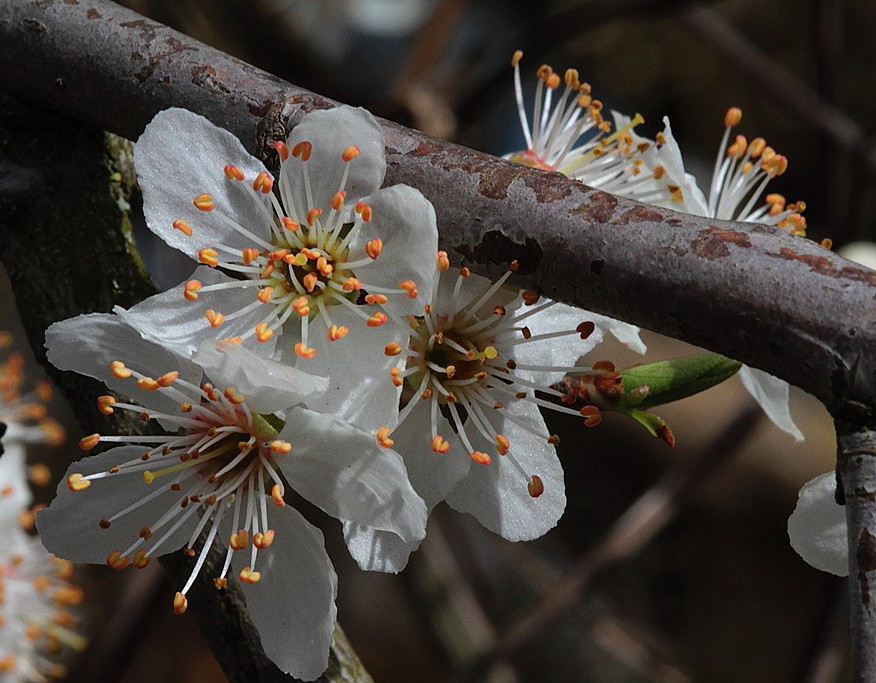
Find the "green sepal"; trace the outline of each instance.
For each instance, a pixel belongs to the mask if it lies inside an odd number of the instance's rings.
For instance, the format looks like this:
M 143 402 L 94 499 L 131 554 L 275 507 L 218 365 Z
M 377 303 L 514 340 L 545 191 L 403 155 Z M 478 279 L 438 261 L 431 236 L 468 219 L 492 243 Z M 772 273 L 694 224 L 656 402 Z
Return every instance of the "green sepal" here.
M 274 414 L 253 414 L 253 432 L 260 438 L 266 441 L 275 439 L 286 423 Z
M 646 428 L 651 435 L 662 440 L 671 447 L 675 445 L 675 438 L 671 430 L 663 419 L 657 415 L 636 409 L 629 409 L 620 411 L 638 422 Z
M 623 378 L 623 393 L 618 405 L 619 408 L 637 408 L 644 409 L 672 402 L 704 391 L 724 381 L 736 373 L 742 367 L 741 363 L 716 353 L 705 353 L 637 366 L 621 371 Z

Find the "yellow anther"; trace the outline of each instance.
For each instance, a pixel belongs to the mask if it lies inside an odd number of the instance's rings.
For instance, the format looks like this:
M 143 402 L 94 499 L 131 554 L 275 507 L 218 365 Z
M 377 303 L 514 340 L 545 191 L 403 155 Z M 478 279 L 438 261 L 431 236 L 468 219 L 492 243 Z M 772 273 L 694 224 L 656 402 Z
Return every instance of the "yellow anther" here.
M 86 480 L 81 473 L 73 473 L 67 477 L 67 484 L 70 490 L 74 492 L 80 492 L 88 488 L 91 484 L 90 480 Z
M 216 250 L 211 248 L 203 248 L 198 251 L 198 258 L 199 262 L 212 267 L 216 267 L 218 264 L 218 254 Z
M 193 201 L 194 206 L 200 210 L 207 212 L 211 211 L 214 207 L 214 203 L 213 199 L 211 195 L 206 193 L 197 196 Z
M 246 567 L 240 571 L 239 576 L 240 580 L 244 582 L 249 584 L 253 584 L 258 583 L 261 577 L 260 572 L 253 571 L 248 567 Z
M 355 146 L 348 146 L 342 153 L 341 157 L 344 162 L 349 162 L 360 154 L 360 149 Z
M 418 292 L 416 284 L 411 280 L 406 280 L 399 283 L 399 288 L 407 292 L 408 298 L 413 299 L 418 296 Z
M 159 388 L 159 384 L 154 378 L 144 377 L 137 380 L 137 386 L 142 389 L 149 391 L 154 391 Z
M 437 267 L 440 272 L 444 272 L 448 270 L 450 266 L 450 262 L 446 251 L 438 251 L 436 254 Z
M 142 569 L 146 567 L 150 562 L 151 558 L 146 554 L 146 549 L 140 547 L 135 553 L 132 563 L 135 568 Z
M 391 448 L 394 444 L 394 440 L 389 437 L 391 431 L 389 427 L 382 427 L 377 430 L 376 437 L 378 444 L 382 447 L 387 448 Z
M 186 612 L 188 606 L 188 602 L 186 597 L 182 592 L 177 592 L 173 599 L 173 611 L 175 615 L 180 615 Z
M 105 415 L 111 415 L 115 410 L 111 407 L 116 403 L 116 399 L 112 396 L 108 395 L 98 396 L 97 403 L 98 411 Z
M 294 232 L 299 230 L 300 228 L 299 224 L 288 216 L 283 216 L 281 219 L 281 223 L 285 229 Z
M 299 158 L 303 161 L 308 161 L 312 152 L 312 144 L 306 141 L 302 141 L 293 146 L 291 152 L 294 157 Z
M 490 465 L 492 461 L 491 457 L 486 453 L 479 451 L 473 451 L 469 454 L 471 459 L 475 462 L 479 464 L 486 465 Z
M 494 346 L 487 346 L 483 351 L 483 356 L 486 358 L 491 360 L 496 358 L 498 355 L 498 353 Z
M 272 145 L 277 152 L 281 162 L 285 162 L 288 158 L 289 152 L 287 145 L 283 142 L 279 141 L 275 141 Z
M 401 354 L 403 350 L 401 346 L 396 342 L 391 342 L 385 346 L 385 355 L 390 356 L 395 356 Z
M 749 154 L 754 158 L 756 158 L 761 155 L 766 146 L 765 140 L 761 137 L 757 137 L 751 141 L 748 147 Z
M 238 532 L 230 534 L 229 541 L 229 545 L 232 550 L 241 550 L 246 548 L 249 540 L 248 533 L 245 529 L 240 529 Z
M 187 236 L 191 236 L 193 233 L 192 229 L 186 221 L 181 219 L 173 220 L 172 227 L 177 230 L 178 230 Z
M 253 189 L 262 193 L 267 194 L 271 192 L 273 188 L 274 179 L 271 175 L 264 171 L 260 171 L 256 177 L 252 185 Z
M 450 443 L 445 439 L 439 435 L 436 435 L 432 440 L 431 447 L 434 452 L 445 454 L 443 453 L 447 453 L 450 448 Z
M 264 533 L 261 532 L 254 534 L 253 541 L 254 546 L 259 549 L 267 549 L 273 542 L 275 534 L 274 530 L 269 530 Z
M 523 54 L 522 50 L 516 50 L 513 54 L 511 62 L 512 67 L 516 67 L 519 63 L 522 58 Z
M 445 369 L 445 372 L 447 379 L 452 379 L 456 372 L 456 368 L 455 366 L 451 364 L 452 365 L 447 365 Z
M 274 331 L 268 327 L 268 322 L 262 322 L 257 324 L 255 328 L 255 336 L 259 342 L 266 342 L 274 336 Z
M 121 570 L 127 567 L 129 563 L 129 558 L 121 555 L 120 551 L 114 550 L 109 553 L 106 560 L 106 565 L 110 568 L 116 570 Z
M 274 484 L 271 490 L 271 497 L 274 503 L 279 507 L 284 507 L 286 504 L 283 498 L 283 492 L 281 486 L 278 484 Z
M 125 365 L 123 362 L 117 360 L 111 362 L 110 367 L 111 374 L 118 379 L 126 379 L 130 377 L 132 373 Z
M 241 394 L 233 387 L 229 386 L 224 390 L 223 394 L 227 400 L 233 404 L 237 405 L 241 404 L 245 402 L 245 396 Z
M 143 477 L 144 483 L 149 484 L 151 484 L 154 480 L 155 476 L 152 472 L 147 470 L 143 472 Z
M 313 208 L 308 211 L 306 219 L 309 226 L 313 226 L 316 222 L 323 212 L 323 210 L 319 208 Z
M 309 293 L 313 292 L 316 286 L 318 280 L 318 276 L 315 272 L 310 272 L 301 279 L 305 288 Z
M 543 493 L 545 488 L 542 479 L 537 475 L 532 475 L 532 476 L 527 484 L 528 493 L 533 498 L 537 498 Z
M 742 110 L 737 107 L 732 107 L 727 110 L 725 116 L 724 123 L 726 127 L 730 127 L 738 125 L 741 121 L 742 117 Z
M 202 287 L 202 283 L 198 280 L 191 280 L 185 283 L 184 290 L 184 296 L 187 300 L 191 301 L 195 301 L 198 297 L 198 292 Z
M 212 309 L 207 309 L 205 312 L 205 318 L 209 323 L 212 328 L 216 328 L 221 325 L 224 320 L 224 316 L 222 313 L 218 313 Z
M 365 247 L 365 251 L 369 258 L 376 259 L 380 254 L 382 250 L 383 244 L 382 239 L 376 238 L 366 243 Z
M 273 287 L 267 286 L 260 289 L 257 295 L 257 299 L 262 303 L 268 304 L 271 300 L 273 293 Z
M 218 591 L 226 588 L 227 584 L 227 579 L 224 577 L 213 578 L 214 585 Z
M 315 357 L 316 353 L 316 349 L 312 347 L 309 347 L 303 343 L 300 342 L 295 344 L 294 349 L 295 353 L 300 357 L 309 359 Z
M 327 331 L 328 337 L 330 341 L 336 341 L 343 338 L 347 335 L 349 331 L 346 326 L 339 326 L 334 324 L 329 327 Z
M 506 436 L 500 434 L 496 434 L 495 438 L 497 450 L 500 455 L 506 455 L 508 452 L 510 446 L 510 442 Z
M 242 170 L 238 167 L 233 165 L 225 165 L 223 170 L 226 177 L 233 180 L 242 181 L 244 180 L 244 174 Z
M 344 204 L 344 199 L 346 195 L 346 191 L 340 190 L 333 196 L 331 204 L 332 208 L 336 211 L 340 211 Z
M 285 441 L 279 440 L 274 440 L 268 444 L 271 451 L 276 454 L 287 454 L 291 451 L 293 447 L 291 443 Z

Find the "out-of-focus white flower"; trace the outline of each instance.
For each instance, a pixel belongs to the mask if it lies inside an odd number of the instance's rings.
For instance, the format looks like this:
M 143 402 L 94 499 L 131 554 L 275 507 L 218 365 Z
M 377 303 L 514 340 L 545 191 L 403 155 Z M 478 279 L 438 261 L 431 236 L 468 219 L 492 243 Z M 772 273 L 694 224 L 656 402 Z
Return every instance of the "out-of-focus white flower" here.
M 36 518 L 46 548 L 72 561 L 107 563 L 111 568 L 143 567 L 154 557 L 181 549 L 194 560 L 190 578 L 173 599 L 176 613 L 186 610 L 188 593 L 214 543 L 228 546 L 225 563 L 214 580 L 221 589 L 232 566 L 243 584 L 248 608 L 269 657 L 283 670 L 305 680 L 315 678 L 325 671 L 335 618 L 336 576 L 323 546 L 322 534 L 284 501 L 286 483 L 329 515 L 395 536 L 403 543 L 419 543 L 425 534 L 426 507 L 409 484 L 402 459 L 377 438 L 353 425 L 344 413 L 329 415 L 311 411 L 302 404 L 326 390 L 326 380 L 260 357 L 240 345 L 211 342 L 202 346 L 191 361 L 148 341 L 114 315 L 93 314 L 57 323 L 47 330 L 48 359 L 59 368 L 76 371 L 104 381 L 110 389 L 135 398 L 136 404 L 109 395 L 98 397 L 97 406 L 105 415 L 122 409 L 159 422 L 168 432 L 136 436 L 88 435 L 79 442 L 86 451 L 102 442 L 124 444 L 72 464 L 52 504 Z M 200 536 L 207 536 L 199 553 L 193 547 Z M 214 383 L 202 382 L 204 372 Z
M 836 475 L 834 471 L 819 476 L 808 482 L 801 488 L 795 509 L 788 521 L 788 530 L 791 546 L 805 561 L 817 569 L 841 576 L 848 576 L 848 537 L 845 509 L 836 502 Z
M 508 274 L 495 283 L 466 271 L 451 270 L 445 252 L 438 252 L 439 270 L 432 300 L 410 323 L 413 329 L 409 346 L 388 345 L 385 352 L 400 362 L 390 373 L 393 383 L 403 388 L 403 405 L 396 428 L 386 434 L 405 461 L 412 484 L 430 509 L 443 499 L 457 510 L 473 514 L 484 526 L 512 541 L 537 539 L 555 525 L 566 505 L 563 474 L 555 449 L 558 437 L 550 434 L 539 411 L 541 407 L 580 416 L 592 427 L 602 419 L 595 406 L 576 411 L 536 395 L 536 391 L 561 399 L 562 393 L 549 387 L 566 373 L 586 370 L 575 366 L 576 358 L 592 349 L 617 322 L 539 297 L 535 291 L 522 292 L 503 286 Z M 362 567 L 396 572 L 404 568 L 409 553 L 417 546 L 349 524 L 344 528 L 352 551 Z
M 407 315 L 429 299 L 437 232 L 433 207 L 417 190 L 403 185 L 380 189 L 385 173 L 383 138 L 378 124 L 366 110 L 343 107 L 306 114 L 284 143 L 274 143 L 282 166 L 277 180 L 229 132 L 184 109 L 169 109 L 156 115 L 135 146 L 135 165 L 144 198 L 144 212 L 148 227 L 168 243 L 204 265 L 176 293 L 157 295 L 126 311 L 116 311 L 145 336 L 191 355 L 206 340 L 222 337 L 259 348 L 266 355 L 271 354 L 281 332 L 288 336 L 279 352 L 310 359 L 323 347 L 347 343 L 362 349 L 373 329 L 384 325 L 388 314 Z

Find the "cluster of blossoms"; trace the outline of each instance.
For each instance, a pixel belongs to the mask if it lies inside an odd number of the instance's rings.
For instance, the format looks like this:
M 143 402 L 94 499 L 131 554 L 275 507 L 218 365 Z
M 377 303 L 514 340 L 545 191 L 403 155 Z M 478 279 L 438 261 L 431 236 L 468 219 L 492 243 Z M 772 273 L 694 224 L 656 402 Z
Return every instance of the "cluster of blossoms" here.
M 652 140 L 639 136 L 633 129 L 643 120 L 638 114 L 632 119 L 614 112 L 614 129 L 601 117 L 601 104 L 590 98 L 590 86 L 579 84 L 577 71 L 569 70 L 565 76 L 566 89 L 553 104 L 552 96 L 562 82 L 547 64 L 539 67 L 531 129 L 528 123 L 520 79 L 519 63 L 522 55 L 518 50 L 513 59 L 517 105 L 527 149 L 507 157 L 539 168 L 558 171 L 593 187 L 649 204 L 706 217 L 762 223 L 784 229 L 796 236 L 805 236 L 804 202 L 788 203 L 782 195 L 771 193 L 760 199 L 770 181 L 787 170 L 788 160 L 758 137 L 749 141 L 742 135 L 731 136 L 732 129 L 741 122 L 742 112 L 736 107 L 729 109 L 725 117 L 725 131 L 719 147 L 708 195 L 701 190 L 695 177 L 685 171 L 680 148 L 672 133 L 668 118 L 664 118 L 664 130 Z M 776 426 L 801 442 L 804 437 L 788 413 L 789 387 L 787 383 L 758 369 L 743 366 L 739 373 L 745 387 Z M 577 90 L 580 94 L 577 100 L 569 95 Z
M 63 429 L 46 416 L 45 402 L 49 397 L 49 385 L 39 383 L 33 396 L 21 395 L 23 358 L 14 352 L 0 367 L 0 454 L 0 525 L 4 540 L 0 553 L 0 676 L 4 681 L 41 682 L 65 676 L 65 667 L 56 660 L 66 647 L 79 650 L 85 646 L 85 639 L 75 632 L 76 617 L 70 609 L 82 600 L 82 590 L 70 583 L 73 565 L 48 554 L 38 539 L 26 531 L 33 525 L 32 498 L 29 487 L 24 448 L 27 443 L 58 445 L 64 440 Z M 37 466 L 31 470 L 31 478 L 46 479 L 49 474 Z M 5 346 L 10 338 L 4 331 L 0 337 Z
M 73 561 L 104 562 L 112 568 L 145 567 L 153 557 L 180 550 L 193 558 L 190 576 L 173 598 L 174 611 L 185 612 L 191 588 L 205 572 L 219 590 L 232 575 L 242 582 L 247 605 L 268 656 L 287 673 L 312 680 L 325 670 L 335 617 L 336 578 L 319 532 L 288 504 L 288 488 L 341 521 L 350 553 L 364 569 L 399 572 L 423 539 L 428 512 L 442 499 L 510 540 L 533 539 L 553 527 L 566 506 L 562 470 L 539 406 L 577 415 L 587 426 L 599 423 L 599 414 L 560 406 L 560 393 L 549 387 L 610 331 L 637 350 L 644 350 L 637 328 L 506 287 L 507 275 L 494 284 L 450 265 L 446 253 L 438 251 L 435 211 L 419 192 L 407 186 L 381 188 L 386 167 L 381 129 L 365 110 L 344 107 L 306 114 L 285 142 L 275 143 L 280 172 L 276 179 L 230 134 L 189 111 L 173 109 L 158 113 L 136 144 L 134 157 L 149 228 L 200 264 L 180 286 L 112 314 L 89 314 L 54 324 L 46 333 L 47 356 L 54 365 L 99 379 L 113 392 L 97 398 L 97 409 L 106 416 L 123 410 L 158 425 L 141 435 L 90 434 L 79 441 L 86 452 L 106 443 L 114 446 L 73 464 L 37 522 L 47 549 Z M 208 562 L 210 549 L 224 547 L 224 562 L 214 567 Z

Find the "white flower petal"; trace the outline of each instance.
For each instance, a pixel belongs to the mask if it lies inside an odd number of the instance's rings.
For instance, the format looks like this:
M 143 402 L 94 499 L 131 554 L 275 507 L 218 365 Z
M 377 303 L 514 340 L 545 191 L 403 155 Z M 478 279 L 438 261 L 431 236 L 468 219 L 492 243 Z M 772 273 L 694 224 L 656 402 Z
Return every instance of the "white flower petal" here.
M 200 293 L 196 301 L 188 301 L 183 295 L 185 283 L 193 279 L 200 281 L 203 286 L 233 282 L 231 278 L 215 269 L 200 265 L 187 279 L 171 289 L 150 297 L 127 310 L 116 305 L 114 312 L 138 331 L 144 337 L 190 358 L 204 342 L 235 337 L 249 332 L 265 318 L 267 307 L 259 307 L 248 313 L 224 322 L 217 328 L 212 328 L 205 316 L 205 310 L 212 309 L 227 316 L 253 303 L 257 288 L 235 288 Z M 269 356 L 273 353 L 277 340 L 283 329 L 276 329 L 273 337 L 265 342 L 259 342 L 252 334 L 242 344 L 258 351 L 260 355 Z
M 836 485 L 836 476 L 833 471 L 819 476 L 805 484 L 801 489 L 796 507 L 788 521 L 788 533 L 792 547 L 805 561 L 817 569 L 841 576 L 848 576 L 848 535 L 845 508 L 836 503 L 835 497 Z
M 426 509 L 422 500 L 411 487 L 401 458 L 395 451 L 379 447 L 375 437 L 330 415 L 319 414 L 303 408 L 290 410 L 286 424 L 278 438 L 290 442 L 293 447 L 291 455 L 278 462 L 290 485 L 303 496 L 329 514 L 340 519 L 395 533 L 406 542 L 420 541 L 425 535 Z
M 31 502 L 32 497 L 28 483 L 25 464 L 25 450 L 23 445 L 14 442 L 4 437 L 0 446 L 0 505 L 0 527 L 7 529 L 19 526 L 19 513 L 28 508 Z M 0 433 L 2 433 L 4 425 L 0 425 Z
M 744 365 L 738 373 L 745 387 L 777 428 L 790 435 L 798 442 L 803 441 L 805 437 L 796 425 L 790 415 L 789 406 L 789 387 L 788 383 L 765 372 Z
M 156 522 L 164 512 L 179 507 L 179 494 L 169 490 L 134 511 L 112 522 L 110 528 L 104 529 L 99 527 L 100 520 L 109 518 L 153 492 L 159 483 L 146 484 L 141 476 L 134 474 L 113 475 L 92 481 L 87 490 L 72 492 L 65 481 L 72 473 L 91 474 L 108 470 L 113 466 L 138 458 L 146 449 L 136 446 L 121 446 L 97 455 L 89 456 L 71 464 L 57 488 L 57 494 L 51 505 L 37 514 L 37 526 L 43 543 L 48 550 L 58 556 L 76 562 L 103 563 L 111 551 L 125 552 L 137 539 L 141 528 Z M 159 548 L 159 556 L 181 548 L 188 540 L 198 521 L 197 515 L 193 515 Z M 172 523 L 154 532 L 153 542 L 158 540 Z
M 362 571 L 374 571 L 397 574 L 405 568 L 408 562 L 410 554 L 419 547 L 420 541 L 407 543 L 392 532 L 382 531 L 349 522 L 344 522 L 343 527 L 344 538 L 351 555 Z
M 328 386 L 328 380 L 324 377 L 315 376 L 281 363 L 261 357 L 246 348 L 226 342 L 209 342 L 201 346 L 195 356 L 194 361 L 203 368 L 210 379 L 220 387 L 233 387 L 246 398 L 247 406 L 253 411 L 259 413 L 272 413 L 310 400 L 323 394 Z
M 587 311 L 587 319 L 592 320 L 599 327 L 609 332 L 620 342 L 638 354 L 642 355 L 647 352 L 647 347 L 640 337 L 640 328 L 631 324 Z
M 262 575 L 256 584 L 241 583 L 249 613 L 259 633 L 265 654 L 283 671 L 301 680 L 314 680 L 326 670 L 336 616 L 337 577 L 324 548 L 323 535 L 290 506 L 279 509 L 272 507 L 268 517 L 275 530 L 274 540 L 269 549 L 259 552 L 255 569 Z M 233 554 L 233 566 L 239 571 L 250 562 L 249 550 Z
M 198 386 L 202 376 L 200 368 L 190 361 L 156 344 L 142 338 L 140 334 L 117 316 L 110 314 L 87 314 L 55 323 L 46 330 L 47 359 L 60 370 L 71 370 L 102 381 L 111 389 L 131 398 L 150 410 L 175 414 L 179 412 L 178 402 L 159 391 L 149 391 L 138 387 L 135 378 L 118 379 L 110 371 L 110 364 L 119 359 L 129 368 L 153 379 L 173 370 L 180 372 L 180 378 Z M 176 430 L 179 425 L 158 419 L 159 423 L 171 430 Z
M 509 456 L 493 455 L 491 465 L 472 464 L 469 473 L 446 498 L 449 505 L 460 512 L 468 512 L 477 518 L 483 526 L 511 541 L 531 540 L 542 535 L 555 526 L 565 508 L 566 502 L 563 472 L 554 447 L 508 420 L 501 417 L 501 412 L 497 411 L 490 416 L 497 430 L 510 440 Z M 514 416 L 540 426 L 548 433 L 537 407 L 521 399 L 507 406 Z M 529 497 L 526 480 L 509 459 L 513 455 L 527 475 L 538 475 L 546 488 L 539 498 Z
M 396 315 L 422 314 L 423 306 L 432 300 L 432 285 L 436 268 L 437 232 L 435 212 L 431 204 L 417 189 L 404 185 L 396 185 L 381 190 L 365 200 L 373 209 L 373 218 L 369 223 L 363 223 L 351 243 L 351 257 L 356 259 L 365 257 L 365 245 L 374 238 L 380 238 L 383 243 L 382 251 L 374 262 L 355 271 L 367 288 L 368 284 L 397 290 L 400 281 L 411 280 L 417 285 L 418 297 L 412 300 L 405 295 L 390 296 L 385 308 Z
M 342 306 L 333 306 L 329 312 L 333 323 L 350 329 L 347 337 L 329 342 L 321 328 L 323 324 L 317 320 L 310 332 L 320 331 L 311 336 L 311 342 L 318 351 L 313 359 L 302 359 L 287 350 L 290 342 L 283 338 L 281 361 L 291 362 L 304 371 L 329 378 L 327 390 L 320 396 L 307 401 L 308 407 L 320 413 L 331 414 L 362 429 L 372 431 L 384 426 L 392 425 L 397 417 L 400 389 L 394 386 L 389 370 L 398 363 L 398 359 L 384 354 L 385 346 L 393 341 L 405 347 L 409 340 L 396 325 L 388 323 L 376 328 L 369 328 L 359 316 Z M 295 339 L 294 328 L 287 338 Z
M 270 207 L 270 199 L 265 195 L 252 191 L 252 183 L 258 173 L 266 170 L 263 164 L 247 152 L 237 138 L 229 132 L 214 125 L 204 117 L 183 109 L 173 108 L 158 113 L 147 126 L 134 148 L 134 163 L 143 196 L 144 213 L 148 227 L 166 242 L 195 259 L 200 249 L 221 243 L 235 249 L 253 246 L 251 240 L 246 238 L 220 218 L 220 214 L 243 226 L 258 237 L 265 238 L 270 233 L 265 211 Z M 210 212 L 201 211 L 192 204 L 195 197 L 205 193 L 212 195 L 216 207 Z M 224 165 L 235 165 L 245 173 L 245 181 L 229 180 L 224 173 Z M 173 222 L 178 219 L 187 221 L 193 232 L 191 237 L 173 227 Z
M 382 184 L 386 169 L 382 131 L 372 115 L 362 108 L 342 106 L 334 109 L 307 113 L 290 134 L 287 142 L 290 152 L 298 142 L 306 141 L 312 144 L 312 155 L 306 163 L 291 155 L 283 165 L 283 172 L 287 176 L 296 211 L 305 214 L 312 208 L 330 209 L 333 195 L 339 190 L 345 166 L 349 163 L 349 173 L 345 187 L 347 206 L 353 206 L 359 199 L 376 191 Z M 313 207 L 307 202 L 302 165 L 307 165 L 313 197 Z M 361 153 L 349 162 L 343 162 L 341 156 L 348 146 L 357 146 Z

